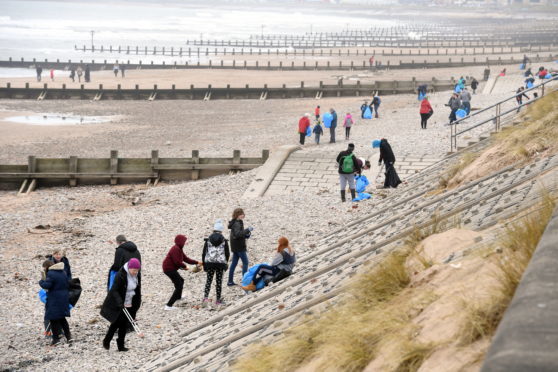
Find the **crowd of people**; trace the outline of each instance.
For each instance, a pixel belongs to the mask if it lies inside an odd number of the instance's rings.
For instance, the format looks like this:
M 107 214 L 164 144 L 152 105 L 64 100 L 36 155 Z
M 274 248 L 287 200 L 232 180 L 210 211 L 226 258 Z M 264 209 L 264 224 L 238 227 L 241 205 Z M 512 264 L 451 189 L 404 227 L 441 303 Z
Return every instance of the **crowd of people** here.
M 86 65 L 84 69 L 81 65 L 77 66 L 71 65 L 68 69 L 70 72 L 69 77 L 74 83 L 77 77 L 78 82 L 81 82 L 83 76 L 84 83 L 88 83 L 91 82 L 91 70 L 89 65 Z M 115 64 L 113 67 L 113 73 L 117 78 L 119 71 L 123 79 L 125 75 L 126 66 L 121 64 Z M 43 69 L 41 65 L 38 64 L 35 66 L 37 82 L 42 82 L 42 77 Z M 49 74 L 51 81 L 54 81 L 55 75 L 55 70 L 51 68 Z
M 205 271 L 207 275 L 200 307 L 214 306 L 209 298 L 214 277 L 216 298 L 214 307 L 218 309 L 226 305 L 222 297 L 222 282 L 225 271 L 229 270 L 227 286 L 236 286 L 234 275 L 239 259 L 242 263 L 243 282 L 249 282 L 241 287 L 246 291 L 255 291 L 290 276 L 296 261 L 296 254 L 286 237 L 280 237 L 272 259 L 269 264 L 257 264 L 249 271 L 249 262 L 247 252 L 247 241 L 251 236 L 254 227 L 244 228 L 245 213 L 242 208 L 236 208 L 228 225 L 230 235 L 228 240 L 223 235 L 224 229 L 223 219 L 217 219 L 213 225 L 212 232 L 203 242 L 200 261 L 189 257 L 183 251 L 188 239 L 185 235 L 179 234 L 175 236 L 173 244 L 162 261 L 162 273 L 170 279 L 175 289 L 163 309 L 168 311 L 176 310 L 175 303 L 184 301 L 182 294 L 185 279 L 180 275 L 179 270 Z M 118 351 L 126 351 L 125 338 L 128 332 L 135 330 L 143 337 L 135 321 L 136 315 L 142 304 L 142 258 L 138 247 L 123 235 L 117 235 L 113 264 L 108 271 L 107 292 L 100 311 L 101 316 L 110 323 L 102 343 L 103 347 L 108 350 L 115 333 Z M 79 279 L 73 278 L 69 260 L 60 250 L 55 250 L 42 265 L 39 297 L 45 304 L 44 324 L 46 337 L 50 339 L 53 346 L 59 344 L 63 335 L 70 344 L 73 340 L 69 324 L 66 318 L 70 317 L 70 311 L 76 304 L 81 293 Z M 191 270 L 187 264 L 194 266 Z

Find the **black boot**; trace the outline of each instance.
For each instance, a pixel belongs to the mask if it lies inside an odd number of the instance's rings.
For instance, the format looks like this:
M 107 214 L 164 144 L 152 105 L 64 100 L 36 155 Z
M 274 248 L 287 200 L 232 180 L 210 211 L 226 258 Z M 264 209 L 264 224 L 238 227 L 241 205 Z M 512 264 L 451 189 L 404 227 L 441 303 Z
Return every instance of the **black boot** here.
M 108 334 L 103 340 L 103 347 L 107 350 L 111 349 L 110 348 L 110 346 L 111 338 L 108 338 Z
M 345 195 L 346 191 L 345 190 L 341 190 L 341 198 L 342 202 L 345 202 L 346 200 Z
M 356 197 L 356 190 L 354 189 L 350 189 L 350 191 L 352 199 L 353 201 Z
M 117 343 L 118 351 L 120 351 L 125 352 L 129 350 L 129 349 L 124 346 L 124 340 L 118 339 L 117 338 Z

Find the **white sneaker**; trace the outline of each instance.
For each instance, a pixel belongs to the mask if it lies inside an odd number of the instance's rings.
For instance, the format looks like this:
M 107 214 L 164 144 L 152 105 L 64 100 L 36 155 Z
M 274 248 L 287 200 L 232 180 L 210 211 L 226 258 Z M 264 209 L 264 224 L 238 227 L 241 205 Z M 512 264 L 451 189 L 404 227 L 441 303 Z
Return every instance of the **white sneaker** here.
M 166 311 L 177 310 L 177 308 L 173 306 L 170 306 L 170 307 L 166 305 L 165 304 L 164 310 Z

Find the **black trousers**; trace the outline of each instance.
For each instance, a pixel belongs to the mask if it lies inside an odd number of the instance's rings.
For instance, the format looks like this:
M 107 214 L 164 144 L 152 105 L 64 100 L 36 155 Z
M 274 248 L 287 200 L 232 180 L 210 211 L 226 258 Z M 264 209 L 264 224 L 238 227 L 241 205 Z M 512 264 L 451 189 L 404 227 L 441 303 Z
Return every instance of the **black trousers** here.
M 346 139 L 349 139 L 351 127 L 345 127 L 345 133 Z
M 330 143 L 335 143 L 335 127 L 332 126 L 328 129 L 330 129 Z
M 50 320 L 50 324 L 52 331 L 53 336 L 53 340 L 59 340 L 60 338 L 61 333 L 63 332 L 67 339 L 71 339 L 71 335 L 68 322 L 67 322 L 66 318 L 60 318 L 62 319 Z
M 302 145 L 304 145 L 305 141 L 306 133 L 299 133 L 300 139 L 299 138 L 299 143 Z
M 170 278 L 174 285 L 175 289 L 172 295 L 167 304 L 167 306 L 172 307 L 175 302 L 182 297 L 182 292 L 183 288 L 184 280 L 176 270 L 172 271 L 166 272 L 163 273 L 168 276 Z
M 421 127 L 422 129 L 426 129 L 427 127 L 427 122 L 429 118 L 432 115 L 429 113 L 420 113 L 421 119 Z
M 118 317 L 116 321 L 110 325 L 105 338 L 106 341 L 109 342 L 111 341 L 115 333 L 118 332 L 118 342 L 123 345 L 127 331 L 127 329 L 129 322 L 123 311 L 121 310 Z

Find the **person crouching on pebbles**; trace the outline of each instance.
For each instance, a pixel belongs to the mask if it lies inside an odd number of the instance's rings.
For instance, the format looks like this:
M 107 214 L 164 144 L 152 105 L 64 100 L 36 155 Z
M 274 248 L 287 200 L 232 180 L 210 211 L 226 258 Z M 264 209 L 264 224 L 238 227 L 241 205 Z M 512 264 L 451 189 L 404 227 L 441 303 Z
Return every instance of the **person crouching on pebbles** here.
M 163 261 L 162 267 L 164 274 L 170 278 L 174 285 L 175 289 L 171 297 L 165 306 L 163 310 L 175 310 L 174 303 L 182 298 L 182 293 L 184 280 L 178 272 L 179 269 L 188 270 L 185 262 L 192 265 L 200 265 L 201 262 L 189 258 L 183 251 L 184 246 L 187 240 L 186 236 L 182 235 L 177 235 L 174 240 L 175 244 L 171 248 Z
M 141 265 L 138 259 L 132 258 L 117 272 L 112 286 L 107 295 L 102 306 L 100 314 L 111 323 L 103 342 L 103 347 L 109 351 L 111 339 L 118 330 L 117 346 L 119 351 L 129 351 L 124 345 L 128 326 L 130 323 L 124 311 L 126 308 L 133 320 L 141 304 L 141 278 L 140 271 Z
M 212 301 L 208 299 L 210 291 L 214 274 L 216 278 L 216 300 L 215 304 L 218 306 L 224 306 L 225 304 L 221 297 L 223 273 L 227 270 L 228 265 L 227 264 L 230 256 L 229 245 L 227 240 L 222 234 L 224 227 L 222 220 L 218 218 L 213 227 L 213 232 L 205 241 L 202 254 L 202 260 L 204 269 L 207 273 L 207 277 L 204 294 L 204 298 L 202 303 L 202 307 L 205 307 Z

